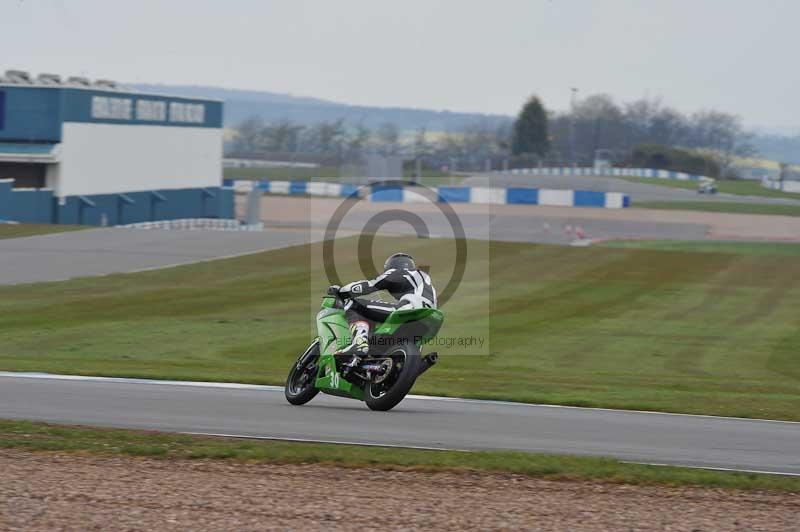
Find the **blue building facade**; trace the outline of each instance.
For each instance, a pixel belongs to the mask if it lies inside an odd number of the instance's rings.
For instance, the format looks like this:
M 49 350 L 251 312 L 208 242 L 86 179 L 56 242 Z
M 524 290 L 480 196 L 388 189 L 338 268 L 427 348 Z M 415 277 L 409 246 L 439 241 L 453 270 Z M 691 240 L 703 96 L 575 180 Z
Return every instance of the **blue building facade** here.
M 218 101 L 140 93 L 111 86 L 81 85 L 66 83 L 41 83 L 37 80 L 11 82 L 0 77 L 0 219 L 23 222 L 117 225 L 147 221 L 189 218 L 233 218 L 233 191 L 222 186 L 222 131 L 223 103 Z

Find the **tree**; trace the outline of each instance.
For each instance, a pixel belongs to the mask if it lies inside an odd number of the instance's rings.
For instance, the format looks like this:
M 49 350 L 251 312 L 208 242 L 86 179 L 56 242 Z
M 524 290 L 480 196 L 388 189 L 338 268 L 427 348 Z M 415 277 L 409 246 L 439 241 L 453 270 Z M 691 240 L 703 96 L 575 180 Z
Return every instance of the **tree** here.
M 274 123 L 264 128 L 264 136 L 268 141 L 267 146 L 269 151 L 280 152 L 298 152 L 300 135 L 303 130 L 303 126 L 296 125 L 287 119 Z
M 709 164 L 709 173 L 718 167 L 722 177 L 730 177 L 737 158 L 752 155 L 754 151 L 751 134 L 745 131 L 738 116 L 711 110 L 701 111 L 688 116 L 662 103 L 659 98 L 645 98 L 617 105 L 609 95 L 595 94 L 582 99 L 570 112 L 554 114 L 548 123 L 553 145 L 550 154 L 553 164 L 561 164 L 559 158 L 552 156 L 570 151 L 570 132 L 573 125 L 576 157 L 580 163 L 591 163 L 597 149 L 608 149 L 614 153 L 616 162 L 638 165 L 631 161 L 632 150 L 641 145 L 658 145 L 667 148 L 689 149 L 696 156 L 704 149 L 706 153 L 701 158 L 704 164 Z M 694 165 L 701 159 L 692 162 L 684 158 L 682 164 Z M 716 162 L 709 163 L 710 155 Z
M 752 157 L 756 152 L 751 142 L 752 135 L 744 130 L 740 117 L 726 113 L 712 110 L 696 112 L 691 116 L 692 130 L 690 140 L 692 146 L 711 150 L 715 155 L 721 167 L 721 177 L 730 177 L 732 164 L 737 157 Z
M 325 121 L 318 123 L 311 128 L 307 137 L 303 142 L 307 146 L 306 150 L 322 154 L 336 154 L 340 153 L 345 137 L 344 119 L 341 118 L 331 122 Z
M 396 124 L 387 122 L 382 124 L 377 131 L 377 138 L 380 151 L 382 155 L 396 155 L 399 149 L 399 130 Z
M 413 144 L 413 152 L 414 156 L 418 158 L 424 156 L 430 150 L 430 146 L 428 142 L 426 137 L 427 133 L 427 129 L 423 126 L 418 129 L 415 134 Z
M 259 117 L 250 117 L 238 125 L 235 138 L 232 145 L 232 150 L 237 153 L 243 153 L 248 154 L 258 151 L 262 135 L 265 125 L 264 121 Z
M 365 151 L 368 147 L 372 133 L 370 129 L 363 124 L 363 122 L 359 122 L 355 127 L 355 129 L 349 134 L 347 144 L 348 156 L 352 159 L 363 157 Z
M 598 149 L 623 149 L 627 147 L 626 142 L 627 133 L 623 113 L 611 96 L 604 94 L 596 94 L 583 99 L 576 105 L 574 110 L 576 153 L 577 160 L 587 163 L 592 162 Z
M 512 154 L 517 155 L 535 155 L 543 158 L 549 150 L 548 121 L 546 112 L 538 97 L 532 95 L 521 110 L 514 125 L 512 144 Z
M 656 144 L 641 144 L 634 149 L 631 156 L 631 164 L 638 168 L 651 168 L 669 170 L 713 177 L 720 177 L 720 166 L 715 155 L 706 151 L 677 148 L 672 148 Z
M 495 128 L 494 135 L 493 144 L 498 155 L 506 157 L 508 156 L 511 148 L 513 132 L 512 131 L 512 123 L 501 123 Z

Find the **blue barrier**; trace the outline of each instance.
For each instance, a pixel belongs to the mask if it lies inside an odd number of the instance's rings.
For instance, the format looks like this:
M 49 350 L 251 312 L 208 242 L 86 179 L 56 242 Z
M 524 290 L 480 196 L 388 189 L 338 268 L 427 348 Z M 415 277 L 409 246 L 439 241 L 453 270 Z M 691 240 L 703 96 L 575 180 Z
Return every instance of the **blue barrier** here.
M 11 190 L 9 195 L 4 217 L 11 220 L 27 223 L 40 223 L 45 224 L 54 222 L 53 205 L 54 200 L 52 191 L 48 189 L 21 189 L 19 190 Z
M 374 184 L 371 188 L 371 200 L 377 202 L 403 202 L 403 187 L 395 184 L 388 185 Z
M 307 194 L 307 182 L 303 181 L 290 181 L 290 194 Z
M 188 218 L 234 218 L 234 194 L 232 189 L 216 187 L 189 189 L 142 191 L 123 193 L 55 198 L 49 189 L 11 189 L 11 181 L 0 181 L 0 220 L 15 221 L 29 223 L 47 223 L 93 225 L 121 225 L 149 221 Z
M 606 197 L 605 193 L 593 191 L 579 191 L 574 191 L 573 204 L 576 207 L 605 207 Z
M 538 204 L 538 189 L 532 188 L 526 188 L 512 187 L 506 189 L 506 203 L 511 204 Z
M 5 179 L 0 181 L 0 221 L 4 221 L 11 220 L 10 216 L 11 202 L 11 197 L 13 185 L 13 180 Z
M 432 189 L 437 193 L 435 201 L 451 203 L 498 203 L 605 208 L 621 208 L 630 206 L 630 199 L 627 195 L 611 192 L 560 190 L 549 190 L 524 187 L 514 187 L 501 189 L 444 186 Z M 418 194 L 406 194 L 404 186 L 398 183 L 375 183 L 369 186 L 368 199 L 374 202 L 390 202 L 419 201 Z M 258 186 L 263 190 L 279 194 L 305 194 L 309 190 L 305 182 L 277 182 L 263 182 Z M 361 187 L 351 184 L 328 184 L 326 188 L 314 187 L 314 195 L 348 197 L 359 194 Z M 408 191 L 413 191 L 415 187 L 409 187 Z
M 341 186 L 340 195 L 343 197 L 347 197 L 357 195 L 360 187 L 356 185 L 348 184 L 342 184 Z
M 438 187 L 438 198 L 440 202 L 470 202 L 471 190 L 469 187 Z
M 87 212 L 96 209 L 96 203 L 83 196 L 72 196 L 63 198 L 57 203 L 56 212 L 56 223 L 61 224 L 80 225 L 87 224 L 91 216 Z
M 234 190 L 231 188 L 224 188 L 219 189 L 219 206 L 218 217 L 222 219 L 235 219 L 235 201 Z

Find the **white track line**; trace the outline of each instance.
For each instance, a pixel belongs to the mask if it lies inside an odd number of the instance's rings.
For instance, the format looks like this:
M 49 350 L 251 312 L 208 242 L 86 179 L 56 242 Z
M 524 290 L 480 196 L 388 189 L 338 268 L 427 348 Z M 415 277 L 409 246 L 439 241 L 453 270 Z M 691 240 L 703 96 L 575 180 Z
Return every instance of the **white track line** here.
M 474 450 L 453 448 L 406 445 L 335 440 L 288 437 L 261 436 L 218 433 L 194 432 L 180 432 L 180 434 L 195 436 L 214 437 L 271 441 L 344 445 L 385 448 L 394 448 L 433 451 L 448 451 L 468 453 L 481 452 L 493 452 L 493 450 L 478 451 Z M 759 470 L 727 468 L 722 467 L 659 463 L 618 460 L 620 463 L 658 467 L 684 468 L 725 472 L 800 477 L 800 473 L 783 472 Z M 554 454 L 541 452 L 532 454 Z
M 216 382 L 160 380 L 69 375 L 42 373 L 0 371 L 0 377 L 55 380 L 82 381 L 131 384 L 144 384 L 174 386 L 253 390 L 276 392 L 283 391 L 283 387 L 279 386 Z M 800 422 L 685 414 L 578 407 L 555 405 L 547 405 L 509 402 L 504 401 L 481 400 L 430 396 L 408 395 L 410 399 L 512 406 L 558 408 L 605 411 L 623 413 L 632 413 L 726 419 L 740 421 L 757 421 L 796 424 Z M 437 451 L 476 452 L 472 450 L 464 449 L 348 441 L 264 436 L 198 432 L 179 432 L 188 435 L 278 441 L 348 445 L 388 448 L 404 448 L 422 450 Z M 800 473 L 783 472 L 690 465 L 642 462 L 619 460 L 624 463 L 662 467 L 674 467 L 731 472 L 788 476 L 796 476 L 800 477 Z
M 45 380 L 65 380 L 136 384 L 143 384 L 173 386 L 255 390 L 274 392 L 283 391 L 283 386 L 246 384 L 239 383 L 193 381 L 158 380 L 148 379 L 70 375 L 30 372 L 16 372 L 0 371 L 0 377 L 40 379 Z M 695 418 L 705 418 L 727 420 L 800 425 L 799 421 L 792 421 L 708 415 L 636 410 L 630 410 L 594 407 L 582 407 L 563 405 L 525 403 L 497 400 L 486 400 L 409 394 L 406 399 L 429 401 L 435 401 L 479 404 L 528 408 L 541 408 L 566 409 L 588 411 L 600 411 L 624 414 L 641 414 L 665 416 L 677 416 Z
M 758 470 L 742 469 L 728 468 L 709 466 L 685 465 L 660 463 L 640 462 L 620 460 L 620 462 L 630 464 L 644 465 L 660 467 L 675 467 L 693 469 L 708 470 L 726 472 L 757 474 L 800 477 L 800 473 L 770 471 Z
M 22 378 L 46 380 L 94 381 L 95 382 L 158 385 L 189 387 L 240 389 L 270 391 L 282 391 L 283 387 L 278 386 L 217 382 L 189 381 L 157 380 L 130 378 L 106 377 L 74 375 L 68 375 L 44 373 L 26 372 L 10 372 L 0 371 L 0 377 Z
M 349 445 L 370 447 L 393 448 L 410 449 L 432 451 L 450 451 L 470 453 L 475 451 L 464 449 L 408 445 L 349 441 L 306 438 L 245 435 L 216 433 L 194 432 L 180 432 L 180 434 L 211 437 L 219 437 L 241 439 L 249 439 L 273 441 L 282 441 L 306 443 L 334 444 L 341 445 Z

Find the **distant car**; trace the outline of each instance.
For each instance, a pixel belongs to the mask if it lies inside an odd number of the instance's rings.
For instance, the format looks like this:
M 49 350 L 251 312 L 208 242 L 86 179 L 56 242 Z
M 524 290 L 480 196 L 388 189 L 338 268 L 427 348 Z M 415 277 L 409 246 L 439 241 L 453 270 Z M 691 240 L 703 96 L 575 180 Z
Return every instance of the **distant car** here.
M 697 190 L 698 194 L 717 194 L 718 190 L 715 184 L 715 180 L 710 178 L 701 178 Z

